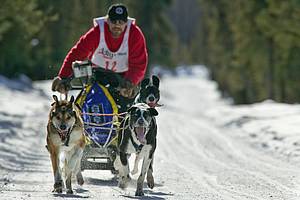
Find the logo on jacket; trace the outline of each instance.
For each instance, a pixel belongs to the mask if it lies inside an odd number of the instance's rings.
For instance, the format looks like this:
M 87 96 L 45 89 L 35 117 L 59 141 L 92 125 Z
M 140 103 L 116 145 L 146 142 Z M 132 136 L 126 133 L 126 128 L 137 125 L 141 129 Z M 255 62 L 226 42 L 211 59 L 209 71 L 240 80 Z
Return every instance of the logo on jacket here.
M 103 48 L 102 47 L 98 53 L 104 57 L 104 58 L 111 59 L 115 56 L 114 53 L 110 52 L 111 51 L 106 50 Z
M 113 53 L 111 52 L 107 49 L 101 48 L 98 52 L 98 54 L 102 55 L 104 58 L 108 59 L 112 59 L 117 56 L 126 56 L 127 54 L 127 52 L 123 52 Z

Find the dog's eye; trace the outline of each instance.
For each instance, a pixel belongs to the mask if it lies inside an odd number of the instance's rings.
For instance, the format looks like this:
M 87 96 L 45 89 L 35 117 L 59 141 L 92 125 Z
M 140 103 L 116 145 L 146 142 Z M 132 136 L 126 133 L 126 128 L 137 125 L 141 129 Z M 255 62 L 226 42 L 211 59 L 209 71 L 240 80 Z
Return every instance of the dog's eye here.
M 67 115 L 66 120 L 70 120 L 71 118 L 72 117 L 68 116 Z
M 143 115 L 144 118 L 146 118 L 150 116 L 151 115 L 147 112 L 144 112 Z
M 68 113 L 72 113 L 73 111 L 72 107 L 71 109 L 70 107 L 67 111 Z
M 140 117 L 139 116 L 139 114 L 138 113 L 134 113 L 132 116 L 136 118 Z
M 57 120 L 61 120 L 61 118 L 58 114 L 56 117 Z

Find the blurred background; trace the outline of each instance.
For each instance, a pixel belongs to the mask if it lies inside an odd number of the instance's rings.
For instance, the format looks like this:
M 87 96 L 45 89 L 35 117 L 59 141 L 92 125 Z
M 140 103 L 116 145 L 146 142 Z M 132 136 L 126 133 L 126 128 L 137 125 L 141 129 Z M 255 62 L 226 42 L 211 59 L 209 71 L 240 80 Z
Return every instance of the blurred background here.
M 33 80 L 52 79 L 57 74 L 66 54 L 79 38 L 83 34 L 92 27 L 92 18 L 105 15 L 108 8 L 112 3 L 122 3 L 127 4 L 130 16 L 136 18 L 138 24 L 146 37 L 149 55 L 149 69 L 155 67 L 162 72 L 167 70 L 171 71 L 182 65 L 186 70 L 190 65 L 200 64 L 205 65 L 210 71 L 211 79 L 217 82 L 220 90 L 224 96 L 232 98 L 236 104 L 252 103 L 268 99 L 272 99 L 279 102 L 296 103 L 300 102 L 300 0 L 181 0 L 126 0 L 122 1 L 96 0 L 2 0 L 0 10 L 0 74 L 12 78 L 24 74 Z

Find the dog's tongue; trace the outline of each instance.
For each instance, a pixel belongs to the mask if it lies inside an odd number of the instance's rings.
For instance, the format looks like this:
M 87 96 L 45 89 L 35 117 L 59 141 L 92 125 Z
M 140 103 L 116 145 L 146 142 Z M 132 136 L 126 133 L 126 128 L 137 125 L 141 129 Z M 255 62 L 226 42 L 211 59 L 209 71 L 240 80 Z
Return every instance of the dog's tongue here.
M 154 102 L 149 102 L 148 105 L 152 108 L 154 108 L 156 105 L 156 103 Z
M 63 142 L 66 138 L 67 132 L 69 131 L 61 131 L 60 134 L 61 139 Z
M 138 140 L 143 144 L 145 143 L 145 137 L 144 139 L 145 135 L 145 128 L 143 127 L 135 127 L 135 131 L 137 135 Z

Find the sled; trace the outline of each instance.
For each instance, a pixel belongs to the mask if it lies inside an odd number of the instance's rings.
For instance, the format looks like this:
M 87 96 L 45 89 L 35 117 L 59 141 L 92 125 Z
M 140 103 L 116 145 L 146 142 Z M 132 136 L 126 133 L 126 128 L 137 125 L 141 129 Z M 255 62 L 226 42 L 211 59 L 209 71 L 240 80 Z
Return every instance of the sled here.
M 70 83 L 73 90 L 81 90 L 74 102 L 80 107 L 82 114 L 82 118 L 84 122 L 84 129 L 87 140 L 87 144 L 85 148 L 81 162 L 81 170 L 111 170 L 112 173 L 116 173 L 113 164 L 116 157 L 117 146 L 117 132 L 119 128 L 119 122 L 124 116 L 126 112 L 120 112 L 120 107 L 116 104 L 116 97 L 120 103 L 121 98 L 116 91 L 116 89 L 124 79 L 120 75 L 111 71 L 100 68 L 93 68 L 90 62 L 84 62 L 74 62 L 72 66 L 74 75 Z

